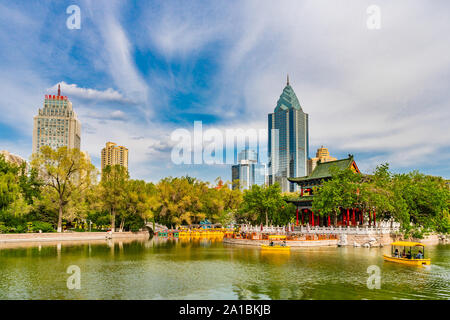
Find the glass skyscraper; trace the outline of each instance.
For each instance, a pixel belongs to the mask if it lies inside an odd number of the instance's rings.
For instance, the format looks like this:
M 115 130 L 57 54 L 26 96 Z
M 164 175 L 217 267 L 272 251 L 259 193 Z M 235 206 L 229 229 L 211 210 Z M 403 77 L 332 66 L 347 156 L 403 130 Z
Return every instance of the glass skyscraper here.
M 258 164 L 258 154 L 253 150 L 246 149 L 241 151 L 238 155 L 238 164 L 232 166 L 232 172 L 233 190 L 238 188 L 242 190 L 250 189 L 252 185 L 265 185 L 265 179 L 266 175 L 265 170 L 266 168 L 264 164 Z M 235 183 L 239 179 L 239 184 Z
M 269 173 L 269 186 L 277 182 L 281 185 L 282 192 L 293 192 L 298 190 L 298 185 L 288 182 L 287 177 L 301 177 L 307 175 L 307 165 L 309 146 L 308 123 L 308 115 L 303 111 L 296 95 L 289 83 L 289 76 L 286 85 L 278 101 L 273 113 L 268 114 L 268 135 L 269 139 L 268 143 Z
M 44 105 L 43 108 L 38 110 L 38 115 L 34 117 L 33 139 L 32 152 L 35 153 L 39 151 L 42 146 L 47 145 L 54 149 L 56 149 L 62 146 L 66 146 L 71 149 L 74 148 L 80 149 L 80 140 L 81 126 L 76 114 L 73 110 L 72 103 L 68 100 L 67 96 L 62 96 L 59 85 L 58 86 L 58 95 L 45 95 Z

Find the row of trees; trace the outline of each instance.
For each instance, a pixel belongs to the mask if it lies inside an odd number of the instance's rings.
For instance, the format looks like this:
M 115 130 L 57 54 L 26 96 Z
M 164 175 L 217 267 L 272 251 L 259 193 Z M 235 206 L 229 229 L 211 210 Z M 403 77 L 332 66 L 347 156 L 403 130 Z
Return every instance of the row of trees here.
M 349 169 L 343 170 L 332 168 L 332 179 L 323 183 L 321 187 L 315 190 L 315 195 L 313 205 L 313 212 L 318 213 L 322 216 L 331 216 L 336 220 L 340 208 L 358 208 L 364 212 L 375 211 L 378 219 L 385 220 L 392 218 L 401 223 L 401 228 L 405 234 L 420 237 L 427 232 L 434 232 L 446 233 L 450 232 L 450 218 L 449 214 L 450 204 L 450 191 L 446 181 L 440 177 L 428 176 L 415 171 L 402 174 L 394 174 L 390 172 L 388 163 L 377 167 L 373 175 L 366 175 L 355 173 Z
M 228 184 L 215 186 L 188 176 L 179 178 L 164 178 L 156 184 L 130 178 L 126 169 L 121 166 L 109 166 L 104 168 L 100 181 L 98 171 L 79 150 L 64 147 L 54 150 L 49 147 L 43 147 L 40 153 L 33 156 L 30 167 L 9 164 L 0 155 L 0 232 L 50 231 L 54 229 L 61 233 L 65 225 L 79 228 L 80 224 L 86 229 L 89 222 L 93 224 L 93 229 L 116 228 L 123 230 L 139 230 L 149 221 L 175 227 L 184 224 L 195 224 L 207 219 L 213 223 L 226 224 L 230 222 L 273 225 L 284 225 L 295 220 L 295 207 L 289 203 L 277 184 L 266 187 L 254 185 L 249 191 L 232 190 Z M 313 211 L 323 216 L 331 216 L 336 221 L 340 208 L 358 208 L 363 211 L 376 210 L 378 219 L 393 218 L 400 222 L 405 233 L 419 234 L 430 231 L 448 233 L 450 229 L 449 210 L 450 190 L 442 178 L 423 175 L 416 171 L 406 174 L 392 174 L 387 164 L 378 167 L 373 175 L 364 175 L 332 167 L 332 179 L 323 183 L 322 187 L 315 191 Z
M 155 222 L 170 226 L 199 223 L 205 218 L 214 223 L 224 224 L 231 222 L 242 201 L 242 193 L 238 190 L 231 190 L 227 184 L 212 188 L 208 183 L 187 176 L 180 178 L 165 178 L 156 184 L 130 178 L 126 169 L 118 165 L 105 167 L 98 182 L 98 171 L 80 150 L 63 147 L 56 150 L 44 146 L 39 154 L 33 155 L 30 171 L 25 164 L 19 167 L 0 159 L 0 232 L 19 232 L 43 230 L 50 231 L 54 226 L 59 233 L 65 226 L 87 226 L 88 221 L 96 226 L 106 226 L 123 230 L 137 230 L 143 227 L 146 222 Z M 35 228 L 29 229 L 30 220 Z M 42 222 L 46 223 L 44 229 Z

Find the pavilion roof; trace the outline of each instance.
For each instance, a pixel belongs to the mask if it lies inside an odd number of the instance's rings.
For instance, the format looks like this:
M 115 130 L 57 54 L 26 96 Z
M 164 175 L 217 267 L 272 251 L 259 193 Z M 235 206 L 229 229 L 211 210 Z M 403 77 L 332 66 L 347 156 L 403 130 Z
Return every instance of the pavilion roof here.
M 288 178 L 289 181 L 294 182 L 298 182 L 319 179 L 327 178 L 332 176 L 330 169 L 332 167 L 337 167 L 343 170 L 354 166 L 356 172 L 360 172 L 354 160 L 353 155 L 349 155 L 349 157 L 345 159 L 338 160 L 326 162 L 319 162 L 314 169 L 312 173 L 308 176 L 293 178 Z
M 300 196 L 295 196 L 287 197 L 286 200 L 288 202 L 308 202 L 313 200 L 314 196 L 312 195 L 306 195 L 299 197 Z

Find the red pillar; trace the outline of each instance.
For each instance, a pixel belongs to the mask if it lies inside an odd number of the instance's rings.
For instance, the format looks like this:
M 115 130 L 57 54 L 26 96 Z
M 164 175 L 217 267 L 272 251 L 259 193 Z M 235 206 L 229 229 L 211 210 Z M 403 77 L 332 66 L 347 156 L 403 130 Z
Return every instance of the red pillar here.
M 373 218 L 375 228 L 376 226 L 376 213 L 375 208 L 373 212 Z
M 368 212 L 369 216 L 369 227 L 371 224 L 371 212 L 370 208 Z
M 298 226 L 299 223 L 299 219 L 298 214 L 299 210 L 297 206 L 296 211 L 296 225 Z
M 301 196 L 303 196 L 303 187 L 301 187 Z
M 347 207 L 346 225 L 347 225 L 348 227 L 350 218 L 349 214 L 349 210 Z
M 330 215 L 328 215 L 328 225 L 327 226 L 329 227 L 331 223 L 330 220 Z
M 313 227 L 314 225 L 314 214 L 311 210 L 312 224 Z
M 355 216 L 355 210 L 353 207 L 352 214 L 352 225 L 355 226 L 356 225 Z
M 342 223 L 345 224 L 345 214 L 342 209 L 340 209 L 342 216 Z

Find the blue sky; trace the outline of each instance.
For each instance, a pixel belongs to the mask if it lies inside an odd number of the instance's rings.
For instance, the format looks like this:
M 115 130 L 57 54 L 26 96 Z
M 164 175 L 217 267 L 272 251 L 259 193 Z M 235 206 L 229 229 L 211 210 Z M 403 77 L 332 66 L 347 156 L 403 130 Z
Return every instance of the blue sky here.
M 352 152 L 363 172 L 370 172 L 380 163 L 389 162 L 393 171 L 402 172 L 417 169 L 426 173 L 450 178 L 450 41 L 449 3 L 445 1 L 345 1 L 282 1 L 173 1 L 0 1 L 0 112 L 0 147 L 28 159 L 31 155 L 33 117 L 42 106 L 44 95 L 55 91 L 58 83 L 62 83 L 63 94 L 69 96 L 82 124 L 82 149 L 88 151 L 95 165 L 99 168 L 100 152 L 106 141 L 114 141 L 130 149 L 130 174 L 134 178 L 156 181 L 165 176 L 193 175 L 209 182 L 220 176 L 225 180 L 232 178 L 230 165 L 175 165 L 169 156 L 174 145 L 169 136 L 175 129 L 184 128 L 193 131 L 193 121 L 202 121 L 204 129 L 267 129 L 267 114 L 273 110 L 285 84 L 287 74 L 303 108 L 310 115 L 310 157 L 320 145 L 327 146 L 333 156 L 341 158 Z M 81 29 L 68 30 L 66 8 L 74 3 L 81 8 Z M 381 30 L 367 29 L 367 7 L 375 3 L 381 10 Z

